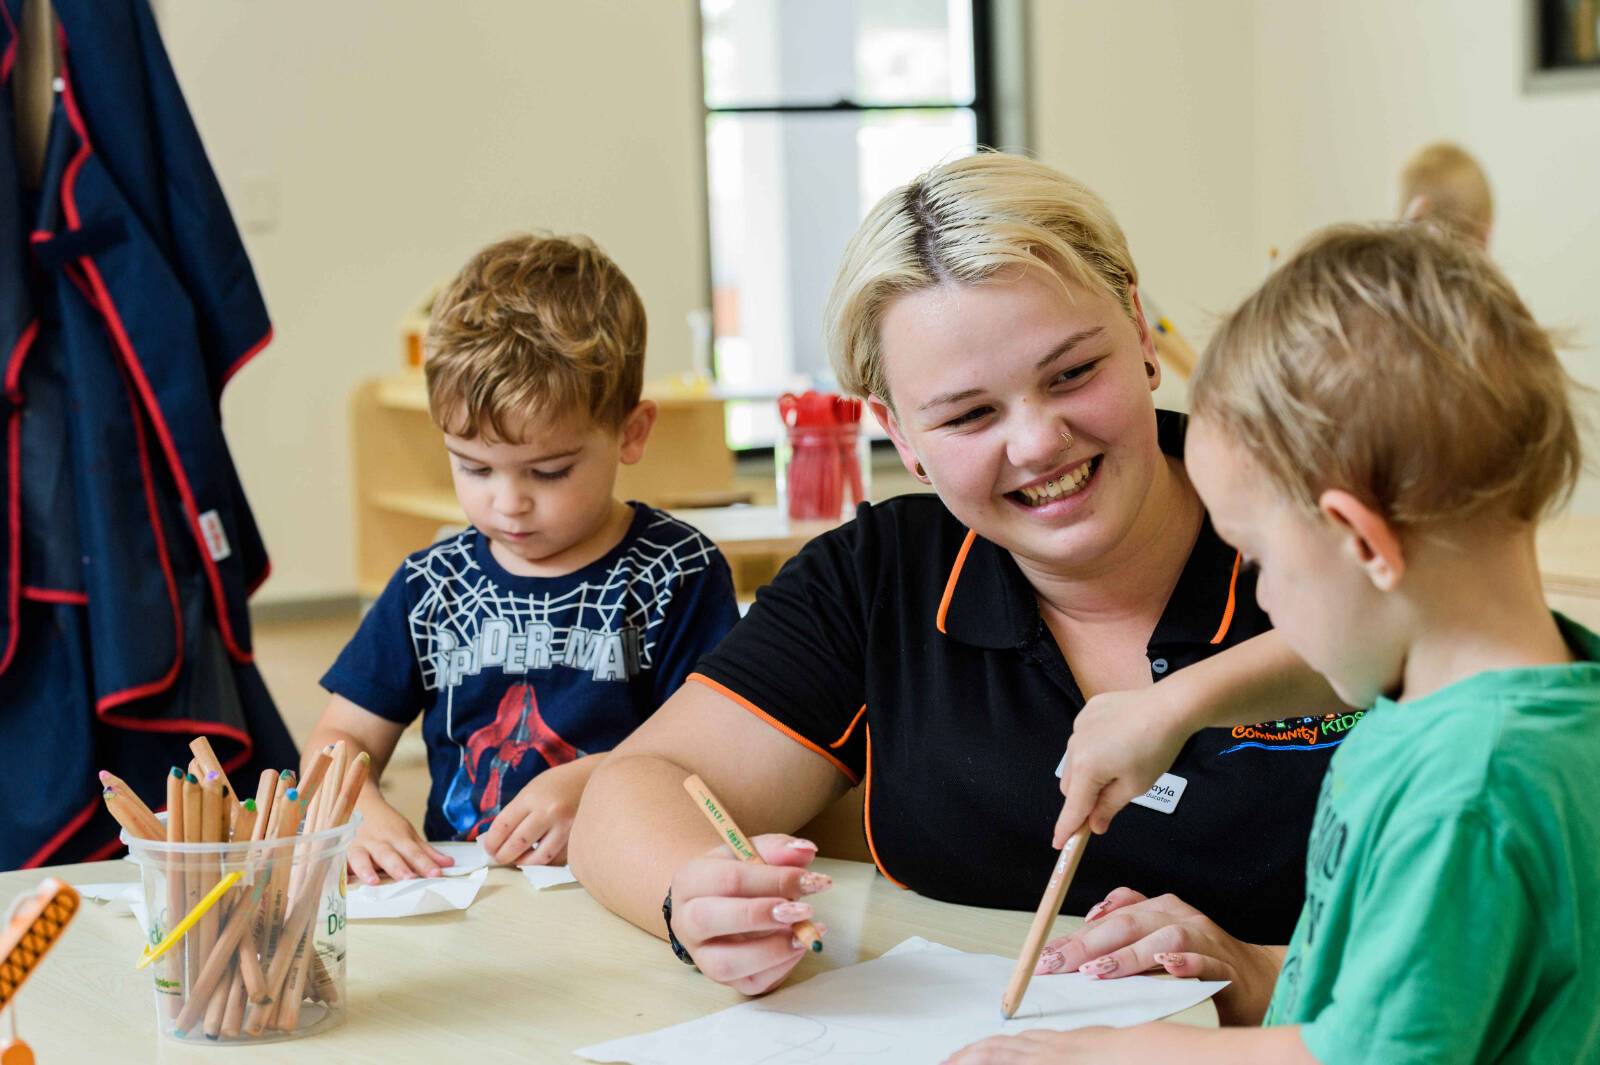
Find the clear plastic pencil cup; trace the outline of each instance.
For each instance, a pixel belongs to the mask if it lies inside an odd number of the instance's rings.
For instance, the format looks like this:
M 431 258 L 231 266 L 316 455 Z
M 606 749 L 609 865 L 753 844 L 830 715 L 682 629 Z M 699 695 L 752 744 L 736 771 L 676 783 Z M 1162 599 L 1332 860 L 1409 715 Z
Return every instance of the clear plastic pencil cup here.
M 342 1022 L 346 1001 L 346 857 L 358 823 L 356 816 L 346 824 L 316 833 L 271 840 L 224 843 L 172 843 L 122 836 L 141 872 L 148 927 L 147 954 L 155 954 L 170 940 L 176 940 L 145 966 L 152 975 L 158 1029 L 166 1037 L 188 1043 L 253 1044 L 305 1037 Z
M 853 518 L 856 506 L 867 498 L 870 492 L 870 442 L 855 424 L 787 427 L 775 443 L 774 457 L 778 504 L 781 512 L 793 521 L 838 521 Z

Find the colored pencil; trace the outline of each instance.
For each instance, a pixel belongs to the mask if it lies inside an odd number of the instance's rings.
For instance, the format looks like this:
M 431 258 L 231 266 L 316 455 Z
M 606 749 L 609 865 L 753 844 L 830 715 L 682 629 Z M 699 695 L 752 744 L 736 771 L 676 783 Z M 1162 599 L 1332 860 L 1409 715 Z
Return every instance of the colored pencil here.
M 765 864 L 756 849 L 744 835 L 724 806 L 697 775 L 690 775 L 684 782 L 684 787 L 720 837 L 741 861 Z M 793 933 L 803 946 L 818 954 L 824 949 L 819 931 L 811 921 L 803 920 L 792 924 Z
M 169 931 L 185 914 L 185 874 L 182 860 L 173 850 L 169 850 L 165 865 L 167 896 L 167 913 L 161 927 Z M 169 845 L 183 843 L 183 790 L 184 776 L 182 770 L 175 766 L 170 771 L 167 780 L 166 802 L 168 815 L 165 838 Z M 168 953 L 164 979 L 167 985 L 163 990 L 168 998 L 166 1006 L 169 1017 L 176 1017 L 183 1005 L 184 953 L 173 949 Z
M 1011 1019 L 1021 1003 L 1045 943 L 1082 856 L 1089 837 L 1089 827 L 1086 822 L 1067 842 L 1061 850 L 1018 958 L 1017 965 L 1002 998 L 1001 1011 L 1004 1018 Z

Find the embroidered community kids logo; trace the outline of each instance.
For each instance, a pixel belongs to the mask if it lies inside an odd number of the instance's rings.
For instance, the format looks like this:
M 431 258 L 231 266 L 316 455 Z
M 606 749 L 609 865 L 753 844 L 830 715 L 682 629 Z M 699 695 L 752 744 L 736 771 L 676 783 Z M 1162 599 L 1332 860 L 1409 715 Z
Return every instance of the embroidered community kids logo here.
M 1239 742 L 1219 752 L 1219 758 L 1246 749 L 1260 749 L 1274 751 L 1306 751 L 1330 748 L 1342 742 L 1344 736 L 1364 715 L 1364 710 L 1328 714 L 1318 717 L 1294 717 L 1248 725 L 1234 726 L 1231 731 L 1232 738 Z

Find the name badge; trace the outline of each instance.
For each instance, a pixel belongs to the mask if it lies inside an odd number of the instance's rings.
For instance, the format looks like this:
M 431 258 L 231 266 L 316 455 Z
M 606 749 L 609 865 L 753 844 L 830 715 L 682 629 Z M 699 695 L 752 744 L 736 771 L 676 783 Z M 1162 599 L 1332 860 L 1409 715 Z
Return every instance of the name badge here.
M 1187 779 L 1168 773 L 1163 773 L 1156 783 L 1147 793 L 1131 800 L 1132 803 L 1166 814 L 1174 812 L 1187 786 Z

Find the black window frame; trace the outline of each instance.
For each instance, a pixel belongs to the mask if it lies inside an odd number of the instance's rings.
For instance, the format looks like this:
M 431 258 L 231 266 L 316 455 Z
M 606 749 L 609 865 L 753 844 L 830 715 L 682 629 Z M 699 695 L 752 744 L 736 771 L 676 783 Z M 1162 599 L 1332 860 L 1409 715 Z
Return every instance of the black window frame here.
M 775 102 L 758 104 L 712 105 L 706 102 L 704 67 L 704 27 L 700 14 L 699 0 L 695 0 L 696 24 L 696 53 L 700 71 L 699 98 L 703 112 L 701 127 L 702 144 L 701 171 L 705 227 L 705 306 L 711 306 L 714 281 L 711 191 L 709 181 L 709 125 L 717 115 L 842 114 L 872 112 L 938 111 L 942 112 L 971 111 L 974 117 L 975 140 L 978 147 L 993 146 L 996 135 L 996 86 L 994 78 L 994 29 L 992 0 L 968 0 L 972 27 L 973 93 L 971 103 L 949 102 L 872 103 L 843 98 L 833 102 L 804 104 Z M 713 382 L 719 381 L 715 326 L 713 321 L 708 355 Z M 737 449 L 737 454 L 755 456 L 772 453 L 771 445 Z M 874 447 L 887 443 L 877 440 Z

